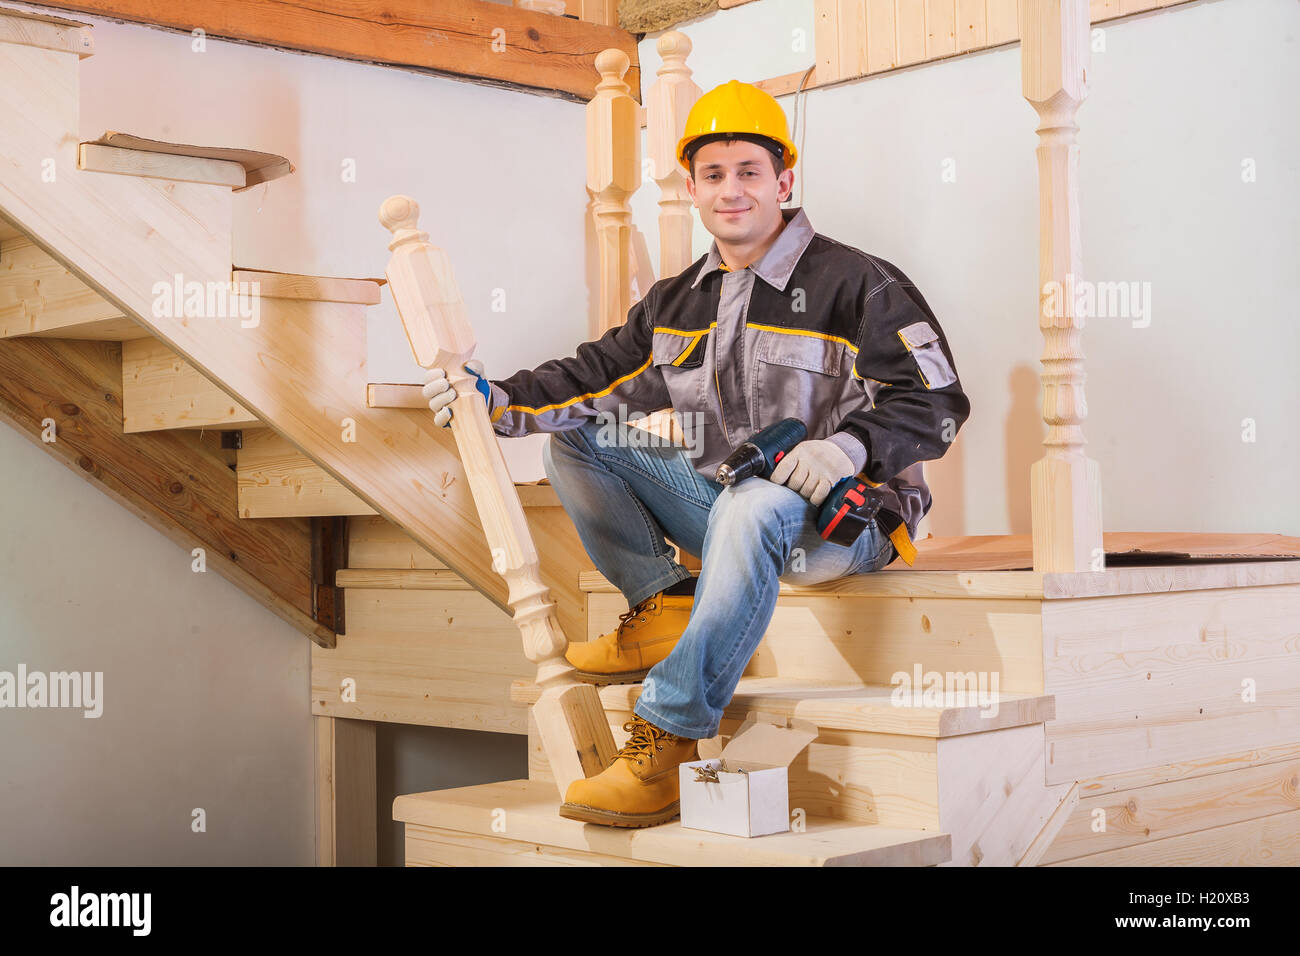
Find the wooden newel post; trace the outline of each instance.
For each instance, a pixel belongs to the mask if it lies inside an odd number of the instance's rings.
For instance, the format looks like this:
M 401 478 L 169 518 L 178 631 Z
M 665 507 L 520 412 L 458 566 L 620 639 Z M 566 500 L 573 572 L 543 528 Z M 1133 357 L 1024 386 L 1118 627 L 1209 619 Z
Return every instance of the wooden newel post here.
M 1087 415 L 1081 335 L 1085 317 L 1075 313 L 1074 290 L 1082 284 L 1078 191 L 1078 151 L 1075 114 L 1087 93 L 1090 27 L 1089 0 L 1020 0 L 1020 22 L 1023 94 L 1039 115 L 1037 158 L 1039 178 L 1040 240 L 1040 329 L 1046 341 L 1041 361 L 1043 419 L 1048 424 L 1044 457 L 1031 466 L 1033 570 L 1043 573 L 1104 570 L 1099 466 L 1086 456 L 1082 424 Z
M 442 367 L 459 396 L 451 403 L 451 427 L 496 569 L 508 583 L 508 600 L 523 638 L 525 656 L 537 665 L 537 682 L 544 690 L 533 711 L 562 796 L 570 781 L 602 771 L 612 759 L 616 748 L 595 686 L 577 682 L 564 655 L 568 642 L 559 625 L 549 591 L 540 577 L 539 561 L 524 512 L 487 413 L 486 404 L 462 364 L 473 355 L 477 343 L 446 254 L 428 242 L 428 234 L 418 229 L 419 206 L 406 196 L 392 196 L 381 205 L 379 220 L 394 235 L 388 247 L 393 252 L 385 273 L 416 361 L 424 368 Z
M 694 219 L 686 183 L 687 173 L 676 159 L 676 147 L 684 131 L 689 111 L 701 94 L 701 89 L 691 78 L 691 70 L 685 63 L 693 45 L 684 33 L 669 30 L 658 39 L 657 48 L 662 60 L 656 79 L 647 96 L 647 151 L 652 163 L 653 175 L 661 190 L 659 221 L 660 241 L 660 278 L 677 276 L 694 261 L 692 242 Z
M 587 188 L 593 199 L 592 209 L 599 251 L 600 283 L 596 337 L 624 323 L 631 307 L 630 274 L 631 210 L 627 199 L 640 186 L 640 134 L 639 107 L 624 79 L 630 65 L 629 57 L 621 50 L 613 48 L 601 51 L 594 60 L 601 77 L 595 95 L 586 108 L 587 170 Z

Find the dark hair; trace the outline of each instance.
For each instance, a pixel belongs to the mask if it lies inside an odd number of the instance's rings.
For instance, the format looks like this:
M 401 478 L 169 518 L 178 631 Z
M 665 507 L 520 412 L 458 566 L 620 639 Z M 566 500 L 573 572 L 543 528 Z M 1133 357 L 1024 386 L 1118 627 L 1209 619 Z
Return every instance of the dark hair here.
M 752 142 L 765 148 L 769 153 L 775 174 L 778 178 L 786 167 L 784 163 L 784 150 L 780 143 L 770 138 L 752 134 L 739 134 L 717 133 L 700 137 L 692 142 L 687 149 L 687 155 L 692 181 L 695 177 L 695 155 L 701 147 L 709 143 L 719 141 L 730 143 L 738 141 Z

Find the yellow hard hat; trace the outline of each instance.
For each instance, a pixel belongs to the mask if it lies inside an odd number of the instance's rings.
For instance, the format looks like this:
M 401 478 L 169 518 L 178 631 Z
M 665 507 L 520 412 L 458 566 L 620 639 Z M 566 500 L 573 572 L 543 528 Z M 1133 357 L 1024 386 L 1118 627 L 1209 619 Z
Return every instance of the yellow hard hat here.
M 685 131 L 677 146 L 677 156 L 680 164 L 689 171 L 686 150 L 694 140 L 722 133 L 740 134 L 745 138 L 756 135 L 773 140 L 783 148 L 784 167 L 788 169 L 796 165 L 797 151 L 789 136 L 786 115 L 774 97 L 756 86 L 734 79 L 703 94 L 691 108 L 685 126 Z

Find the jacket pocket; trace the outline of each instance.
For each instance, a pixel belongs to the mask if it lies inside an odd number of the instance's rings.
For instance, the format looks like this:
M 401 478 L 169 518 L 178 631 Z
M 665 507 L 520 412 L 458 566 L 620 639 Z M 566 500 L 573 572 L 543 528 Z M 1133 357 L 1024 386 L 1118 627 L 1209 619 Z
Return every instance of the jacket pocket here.
M 842 369 L 846 348 L 843 342 L 814 336 L 761 330 L 755 342 L 753 362 L 750 367 L 750 412 L 755 430 L 787 417 L 796 417 L 809 426 L 809 437 L 819 437 L 820 430 L 832 412 L 844 388 Z
M 838 376 L 841 370 L 845 347 L 842 342 L 810 335 L 763 330 L 757 342 L 755 356 L 757 361 Z
M 683 333 L 655 331 L 652 338 L 652 363 L 662 370 L 666 368 L 697 368 L 703 363 L 706 351 L 706 341 L 709 333 L 708 329 L 695 332 Z
M 900 329 L 898 334 L 911 354 L 919 369 L 924 383 L 928 389 L 941 388 L 956 381 L 956 375 L 942 350 L 937 331 L 927 321 L 920 321 Z

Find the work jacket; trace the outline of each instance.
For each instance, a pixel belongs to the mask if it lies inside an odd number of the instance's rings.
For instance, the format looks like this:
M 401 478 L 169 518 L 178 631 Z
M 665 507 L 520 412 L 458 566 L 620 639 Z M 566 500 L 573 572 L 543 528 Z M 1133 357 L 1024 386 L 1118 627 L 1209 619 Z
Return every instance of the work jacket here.
M 805 422 L 809 439 L 829 439 L 846 452 L 857 472 L 883 496 L 882 507 L 900 517 L 911 537 L 932 503 L 920 462 L 941 458 L 970 412 L 944 332 L 915 285 L 893 264 L 816 233 L 802 208 L 782 210 L 786 224 L 762 258 L 738 271 L 728 271 L 714 242 L 709 252 L 677 276 L 657 280 L 629 312 L 626 323 L 575 349 L 576 353 L 489 383 L 494 431 L 505 436 L 566 430 L 593 418 L 630 421 L 671 405 L 677 414 L 697 472 L 712 479 L 720 462 L 753 432 L 790 416 Z

